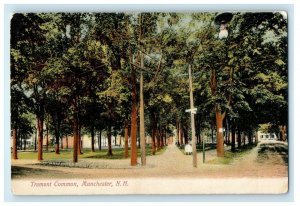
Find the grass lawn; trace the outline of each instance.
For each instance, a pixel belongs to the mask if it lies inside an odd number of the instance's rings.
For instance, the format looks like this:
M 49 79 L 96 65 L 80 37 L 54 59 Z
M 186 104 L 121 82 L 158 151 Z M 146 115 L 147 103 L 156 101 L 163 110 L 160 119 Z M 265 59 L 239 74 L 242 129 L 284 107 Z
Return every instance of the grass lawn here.
M 206 161 L 206 163 L 211 164 L 228 164 L 232 163 L 235 159 L 242 158 L 244 155 L 249 154 L 253 147 L 255 147 L 255 145 L 245 145 L 240 148 L 242 149 L 237 149 L 236 152 L 227 151 L 226 150 L 223 158 L 217 158 L 210 160 Z M 217 148 L 213 145 L 208 145 L 210 144 L 206 145 L 205 151 L 216 149 Z M 180 145 L 182 146 L 178 147 L 180 151 L 184 154 L 185 154 L 184 145 Z M 199 153 L 203 151 L 201 146 L 197 145 L 197 153 Z
M 250 153 L 253 147 L 255 147 L 255 145 L 243 145 L 242 148 L 234 152 L 230 151 L 225 151 L 224 157 L 222 159 L 221 157 L 217 158 L 207 161 L 206 162 L 206 163 L 211 164 L 230 164 L 235 160 L 241 158 L 246 155 Z
M 83 149 L 83 154 L 79 154 L 79 158 L 84 158 L 105 159 L 125 159 L 124 156 L 124 148 L 113 148 L 112 153 L 113 151 L 113 156 L 108 156 L 107 153 L 107 149 L 97 150 L 96 148 L 95 152 L 91 152 L 91 150 L 89 149 Z M 49 152 L 43 151 L 43 159 L 46 160 L 57 159 L 55 160 L 64 159 L 72 159 L 73 155 L 73 151 L 72 149 L 64 150 L 60 150 L 60 154 L 57 154 L 49 148 Z M 25 152 L 27 151 L 18 152 L 18 159 L 37 159 L 37 155 L 38 155 L 37 151 L 31 151 Z M 152 156 L 152 152 L 151 147 L 146 147 L 146 156 Z M 166 147 L 165 147 L 160 150 L 156 152 L 156 155 L 159 155 L 163 153 L 166 149 Z M 131 150 L 130 152 L 130 148 L 128 151 L 129 157 L 130 159 Z M 140 149 L 138 149 L 138 156 L 140 156 Z

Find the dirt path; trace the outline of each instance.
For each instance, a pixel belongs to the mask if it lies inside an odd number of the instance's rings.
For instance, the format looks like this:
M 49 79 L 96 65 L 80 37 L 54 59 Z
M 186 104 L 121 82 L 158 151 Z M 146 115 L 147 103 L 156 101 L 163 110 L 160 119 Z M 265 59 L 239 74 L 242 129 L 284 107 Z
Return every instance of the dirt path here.
M 121 177 L 201 177 L 210 178 L 233 177 L 286 177 L 288 173 L 287 165 L 281 164 L 265 164 L 256 161 L 258 152 L 257 148 L 253 150 L 248 154 L 228 165 L 220 164 L 216 164 L 202 163 L 202 153 L 198 153 L 197 158 L 198 168 L 192 168 L 192 155 L 185 155 L 174 145 L 169 145 L 163 154 L 155 156 L 147 156 L 147 165 L 143 167 L 140 165 L 133 167 L 130 166 L 130 159 L 112 160 L 88 159 L 80 159 L 78 165 L 91 168 L 84 168 L 53 166 L 33 165 L 39 161 L 31 160 L 20 160 L 12 161 L 13 170 L 12 173 L 14 179 L 25 178 L 99 178 L 110 177 L 108 178 Z M 216 158 L 216 150 L 206 151 L 206 160 L 208 161 Z

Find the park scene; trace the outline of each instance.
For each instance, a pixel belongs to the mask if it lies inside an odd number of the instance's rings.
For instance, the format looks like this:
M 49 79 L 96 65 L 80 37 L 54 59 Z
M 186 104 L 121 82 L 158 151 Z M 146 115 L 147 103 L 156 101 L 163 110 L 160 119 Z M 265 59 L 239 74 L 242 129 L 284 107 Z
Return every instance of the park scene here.
M 67 194 L 82 194 L 69 188 L 98 186 L 97 192 L 87 189 L 85 194 L 137 194 L 177 194 L 268 193 L 275 194 L 288 192 L 288 146 L 288 17 L 286 12 L 183 12 L 82 13 L 14 13 L 10 23 L 10 56 L 11 134 L 10 141 L 12 190 L 17 194 Z M 191 189 L 181 190 L 174 186 L 179 183 L 193 185 Z M 140 191 L 135 186 L 146 185 L 150 187 Z M 214 185 L 210 191 L 201 187 Z

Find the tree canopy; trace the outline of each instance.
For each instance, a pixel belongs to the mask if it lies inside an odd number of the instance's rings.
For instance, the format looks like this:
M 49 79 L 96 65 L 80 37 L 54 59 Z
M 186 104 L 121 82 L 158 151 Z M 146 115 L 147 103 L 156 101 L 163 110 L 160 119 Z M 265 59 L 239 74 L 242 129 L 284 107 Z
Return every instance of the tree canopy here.
M 95 130 L 106 130 L 109 143 L 109 155 L 113 155 L 110 139 L 114 132 L 122 134 L 130 124 L 131 151 L 131 164 L 136 166 L 137 125 L 138 118 L 140 74 L 144 73 L 145 132 L 152 137 L 152 153 L 164 145 L 165 134 L 176 135 L 179 144 L 187 144 L 189 140 L 190 116 L 184 111 L 189 108 L 188 71 L 189 64 L 193 70 L 193 87 L 195 105 L 197 109 L 196 122 L 196 133 L 199 145 L 205 130 L 216 127 L 218 156 L 222 156 L 224 122 L 230 123 L 233 128 L 250 135 L 258 130 L 260 124 L 270 124 L 284 141 L 288 120 L 288 61 L 287 18 L 279 12 L 266 12 L 252 13 L 236 12 L 227 26 L 229 34 L 227 39 L 218 39 L 218 28 L 213 24 L 217 13 L 203 12 L 201 13 L 15 13 L 11 21 L 11 125 L 13 137 L 17 141 L 17 135 L 28 135 L 33 132 L 32 128 L 36 127 L 39 134 L 39 160 L 42 160 L 42 148 L 44 121 L 48 114 L 58 152 L 58 146 L 66 124 L 73 128 L 74 144 L 73 161 L 78 162 L 81 127 L 91 132 L 93 142 Z M 36 117 L 36 123 L 32 117 Z M 178 129 L 173 133 L 174 128 Z

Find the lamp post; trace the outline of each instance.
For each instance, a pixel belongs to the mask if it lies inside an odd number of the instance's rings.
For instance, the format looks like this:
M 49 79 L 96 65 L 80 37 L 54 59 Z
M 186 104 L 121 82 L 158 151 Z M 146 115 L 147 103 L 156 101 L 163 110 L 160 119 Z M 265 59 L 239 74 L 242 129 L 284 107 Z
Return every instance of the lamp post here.
M 229 12 L 223 12 L 225 13 L 220 13 L 216 16 L 214 21 L 215 25 L 219 26 L 220 30 L 218 35 L 219 39 L 226 39 L 228 36 L 228 30 L 226 29 L 227 25 L 231 20 L 233 16 L 233 14 Z
M 217 156 L 220 157 L 224 157 L 224 146 L 223 127 L 223 120 L 225 116 L 225 113 L 222 113 L 220 106 L 216 102 L 215 107 L 216 118 L 217 136 Z M 226 39 L 228 36 L 228 32 L 226 28 L 228 23 L 230 22 L 233 16 L 233 14 L 229 12 L 223 12 L 225 13 L 220 13 L 216 16 L 214 21 L 215 25 L 219 27 L 220 30 L 218 35 L 219 39 Z M 217 83 L 216 72 L 214 68 L 212 71 L 212 94 L 216 96 L 217 87 Z

